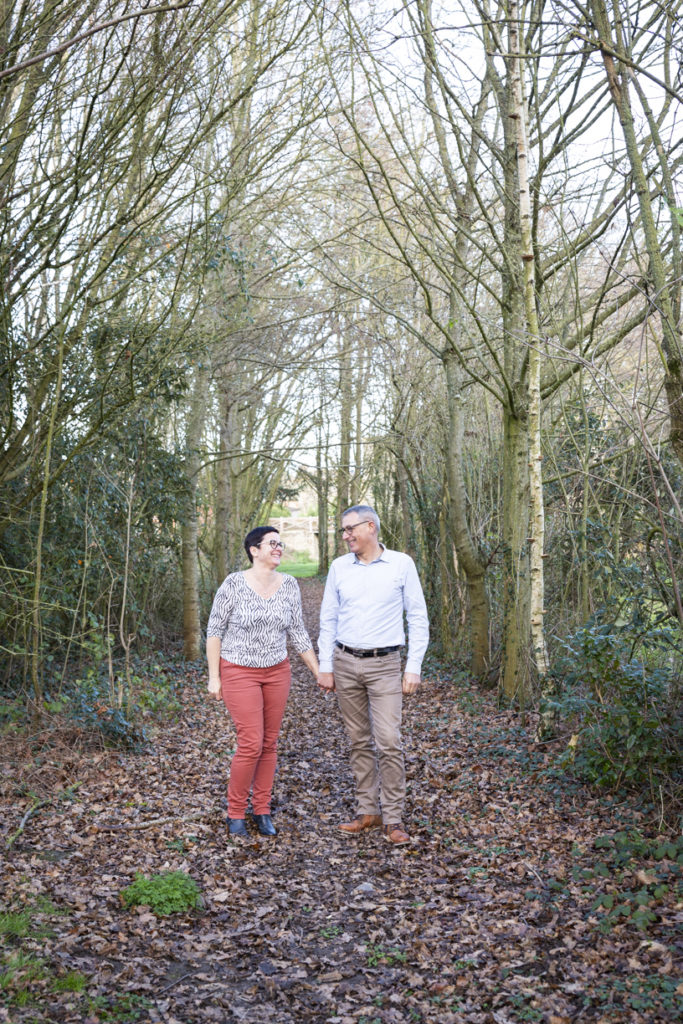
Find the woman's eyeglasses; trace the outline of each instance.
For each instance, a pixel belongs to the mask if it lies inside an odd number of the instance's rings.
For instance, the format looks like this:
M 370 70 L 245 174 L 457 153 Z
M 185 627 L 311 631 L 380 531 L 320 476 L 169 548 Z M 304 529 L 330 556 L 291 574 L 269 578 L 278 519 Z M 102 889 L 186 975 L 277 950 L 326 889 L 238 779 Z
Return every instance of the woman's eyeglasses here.
M 269 546 L 273 549 L 279 548 L 281 551 L 285 551 L 286 546 L 284 542 L 271 539 L 269 542 Z

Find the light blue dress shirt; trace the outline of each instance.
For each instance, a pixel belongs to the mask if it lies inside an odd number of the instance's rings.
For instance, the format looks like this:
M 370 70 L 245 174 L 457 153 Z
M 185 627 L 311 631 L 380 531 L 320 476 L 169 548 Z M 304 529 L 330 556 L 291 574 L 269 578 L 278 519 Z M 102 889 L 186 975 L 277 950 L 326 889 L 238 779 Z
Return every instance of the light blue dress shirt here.
M 336 640 L 350 647 L 364 649 L 403 645 L 405 641 L 403 614 L 405 610 L 408 627 L 409 643 L 406 672 L 420 674 L 422 661 L 428 645 L 429 633 L 426 604 L 415 565 L 411 557 L 403 553 L 388 549 L 381 545 L 382 552 L 379 558 L 368 564 L 363 563 L 352 552 L 333 560 L 328 575 L 320 613 L 319 658 L 321 672 L 333 672 L 333 653 Z

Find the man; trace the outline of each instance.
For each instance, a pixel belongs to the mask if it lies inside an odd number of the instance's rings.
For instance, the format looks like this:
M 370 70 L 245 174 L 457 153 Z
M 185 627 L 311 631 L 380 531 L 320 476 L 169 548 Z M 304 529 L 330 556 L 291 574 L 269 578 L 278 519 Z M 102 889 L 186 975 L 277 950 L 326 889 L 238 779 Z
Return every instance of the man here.
M 387 549 L 379 540 L 380 519 L 372 507 L 358 504 L 343 512 L 341 533 L 350 552 L 334 560 L 329 571 L 320 614 L 319 656 L 320 664 L 319 685 L 326 690 L 335 690 L 350 744 L 350 760 L 356 783 L 357 819 L 339 826 L 342 835 L 355 837 L 367 829 L 383 827 L 385 839 L 398 846 L 411 841 L 402 824 L 406 785 L 401 733 L 402 694 L 414 694 L 420 683 L 421 663 L 428 644 L 428 622 L 425 602 L 414 562 L 408 555 Z M 400 648 L 404 643 L 403 612 L 408 618 L 409 646 L 405 673 L 401 682 Z

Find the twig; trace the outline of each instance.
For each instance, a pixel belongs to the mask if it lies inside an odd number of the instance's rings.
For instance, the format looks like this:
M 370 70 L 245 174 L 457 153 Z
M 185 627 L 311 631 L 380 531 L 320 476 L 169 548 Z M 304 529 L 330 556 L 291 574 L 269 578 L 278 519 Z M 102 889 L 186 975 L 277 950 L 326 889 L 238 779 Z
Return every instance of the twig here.
M 165 993 L 185 979 L 193 977 L 197 970 L 193 970 L 182 975 L 178 978 L 171 982 L 161 988 L 160 993 Z
M 106 21 L 95 24 L 78 35 L 46 51 L 0 71 L 0 78 L 12 75 L 31 67 L 53 56 L 59 55 L 80 42 L 95 34 L 134 18 L 138 18 L 144 15 L 180 11 L 190 6 L 192 0 L 183 0 L 185 1 L 175 6 L 170 5 L 157 7 L 131 13 Z
M 198 820 L 207 816 L 207 812 L 200 812 L 185 816 L 179 818 L 175 816 L 164 818 L 155 819 L 150 821 L 137 823 L 111 824 L 95 822 L 98 828 L 105 831 L 130 830 L 144 829 L 162 825 Z
M 21 835 L 24 830 L 24 827 L 30 818 L 35 812 L 48 803 L 45 799 L 40 801 L 35 801 L 26 812 L 21 820 L 18 828 L 12 836 L 6 842 L 5 847 L 8 851 L 12 847 L 17 838 Z
M 527 870 L 537 878 L 540 884 L 543 889 L 547 889 L 548 887 L 541 877 L 532 865 L 527 862 L 524 862 Z

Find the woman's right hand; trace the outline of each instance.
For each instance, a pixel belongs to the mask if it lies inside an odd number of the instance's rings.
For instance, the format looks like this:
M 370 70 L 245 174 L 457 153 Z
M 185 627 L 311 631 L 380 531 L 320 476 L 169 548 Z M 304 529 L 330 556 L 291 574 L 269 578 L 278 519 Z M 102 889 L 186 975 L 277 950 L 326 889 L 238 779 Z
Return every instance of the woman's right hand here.
M 217 700 L 221 700 L 221 682 L 220 677 L 210 677 L 208 684 L 208 693 Z

